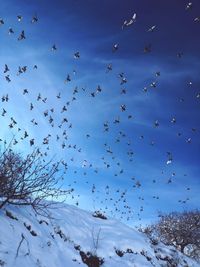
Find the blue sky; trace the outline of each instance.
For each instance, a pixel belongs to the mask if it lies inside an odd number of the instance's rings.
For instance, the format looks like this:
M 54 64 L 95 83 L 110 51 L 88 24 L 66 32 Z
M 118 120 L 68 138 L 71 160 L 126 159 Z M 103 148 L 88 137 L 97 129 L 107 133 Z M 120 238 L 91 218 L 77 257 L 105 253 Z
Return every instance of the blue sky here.
M 0 37 L 1 77 L 0 81 L 1 95 L 9 94 L 9 101 L 0 103 L 0 110 L 6 109 L 7 114 L 0 118 L 0 139 L 9 141 L 14 134 L 19 143 L 14 146 L 16 150 L 25 153 L 29 152 L 29 140 L 35 138 L 35 145 L 45 149 L 41 144 L 44 137 L 51 133 L 48 155 L 64 159 L 68 165 L 64 186 L 72 185 L 75 189 L 75 199 L 68 198 L 69 203 L 74 203 L 78 200 L 79 206 L 86 209 L 103 209 L 106 213 L 131 224 L 150 222 L 156 218 L 158 211 L 168 212 L 174 210 L 194 209 L 199 207 L 200 184 L 199 179 L 200 168 L 199 160 L 200 136 L 199 132 L 200 98 L 197 97 L 200 92 L 200 61 L 200 22 L 193 22 L 200 13 L 199 1 L 193 1 L 193 8 L 186 10 L 187 1 L 160 1 L 156 0 L 128 1 L 111 0 L 107 1 L 82 0 L 70 1 L 25 1 L 21 0 L 17 1 L 0 1 L 0 16 L 5 22 L 0 27 Z M 121 27 L 125 19 L 130 19 L 134 12 L 138 15 L 136 22 L 122 31 Z M 4 64 L 8 64 L 11 82 L 5 81 Z M 19 66 L 27 65 L 27 72 L 16 76 Z M 9 130 L 10 117 L 16 118 L 17 126 Z M 126 84 L 121 85 L 118 75 L 123 72 L 127 80 Z M 27 39 L 20 41 L 16 40 L 23 29 Z M 38 93 L 47 98 L 46 104 L 37 100 Z M 91 93 L 96 91 L 98 84 L 103 90 L 93 98 Z M 167 164 L 167 151 L 172 154 L 173 160 L 171 164 Z M 150 44 L 153 50 L 149 53 L 143 53 L 144 47 Z M 65 116 L 69 122 L 60 128 L 58 126 Z M 54 118 L 54 128 L 47 122 L 50 115 Z M 116 42 L 120 48 L 114 54 L 111 49 Z M 30 134 L 26 140 L 20 140 L 25 130 Z M 31 25 L 30 20 L 36 14 L 39 21 Z M 67 112 L 61 113 L 62 107 L 70 102 Z M 70 82 L 65 85 L 64 81 L 68 74 L 72 77 Z M 62 132 L 66 130 L 69 139 L 63 140 Z M 80 59 L 73 59 L 76 51 L 80 51 Z M 152 25 L 156 25 L 155 32 L 147 32 Z M 107 64 L 112 64 L 113 70 L 107 73 Z M 37 127 L 30 122 L 33 118 L 39 123 Z M 141 188 L 133 187 L 137 181 L 141 182 Z M 18 23 L 16 15 L 22 15 L 23 19 Z M 122 112 L 119 107 L 126 104 L 126 111 Z M 109 131 L 104 132 L 104 123 L 108 124 Z M 15 34 L 9 35 L 8 30 L 11 26 Z M 127 152 L 133 152 L 132 162 L 128 156 Z M 69 144 L 76 145 L 76 149 L 68 148 Z M 58 50 L 50 51 L 54 43 Z M 26 95 L 22 95 L 25 88 L 30 92 Z M 150 86 L 152 82 L 156 82 L 156 89 Z M 112 123 L 120 117 L 120 124 Z M 157 119 L 160 127 L 153 127 Z M 125 203 L 120 195 L 125 192 Z M 42 115 L 48 109 L 48 118 Z M 95 184 L 95 193 L 91 193 L 93 184 Z M 176 57 L 178 53 L 184 53 L 181 58 Z M 73 91 L 77 87 L 79 92 L 73 95 Z M 34 104 L 34 109 L 30 111 L 30 103 Z M 64 140 L 66 145 L 64 150 L 61 146 Z M 60 135 L 60 140 L 56 142 L 56 135 Z M 121 94 L 122 89 L 126 89 L 126 94 Z M 32 68 L 36 63 L 38 70 Z M 156 77 L 156 72 L 160 72 L 160 76 Z M 49 110 L 54 107 L 54 114 Z M 170 122 L 175 117 L 176 123 Z M 55 97 L 60 93 L 61 99 Z M 147 87 L 147 93 L 142 89 Z M 191 144 L 186 141 L 191 138 Z M 105 150 L 112 150 L 112 154 Z M 167 184 L 170 178 L 172 183 Z M 17 127 L 22 129 L 19 133 Z M 71 100 L 75 96 L 77 100 Z M 68 127 L 72 122 L 72 128 Z

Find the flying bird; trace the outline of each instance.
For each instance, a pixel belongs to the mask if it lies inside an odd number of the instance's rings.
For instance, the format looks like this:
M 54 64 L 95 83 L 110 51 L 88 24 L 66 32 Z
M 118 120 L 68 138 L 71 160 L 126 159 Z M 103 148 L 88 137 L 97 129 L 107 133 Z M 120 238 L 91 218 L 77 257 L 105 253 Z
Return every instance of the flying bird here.
M 156 25 L 151 26 L 148 30 L 148 32 L 154 32 L 155 28 L 156 30 Z
M 19 34 L 18 41 L 20 41 L 26 39 L 24 30 L 23 29 L 20 35 Z
M 127 27 L 130 26 L 136 22 L 136 18 L 137 16 L 135 12 L 132 17 L 128 20 L 126 20 L 124 21 L 122 26 L 122 30 L 125 28 L 123 27 Z
M 31 23 L 35 23 L 38 22 L 38 17 L 35 15 L 34 15 L 31 20 Z
M 21 15 L 17 15 L 17 18 L 18 22 L 21 22 L 23 18 Z

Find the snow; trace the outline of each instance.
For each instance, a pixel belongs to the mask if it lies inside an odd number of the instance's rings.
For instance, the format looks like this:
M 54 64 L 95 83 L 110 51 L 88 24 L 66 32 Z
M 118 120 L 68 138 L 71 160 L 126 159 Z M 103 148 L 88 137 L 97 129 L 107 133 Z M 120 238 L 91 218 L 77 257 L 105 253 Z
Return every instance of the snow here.
M 109 218 L 106 220 L 98 218 L 92 216 L 92 213 L 82 210 L 76 207 L 64 204 L 58 204 L 56 208 L 51 210 L 51 218 L 49 219 L 36 215 L 31 207 L 15 206 L 7 206 L 0 211 L 0 266 L 13 267 L 72 267 L 79 266 L 87 267 L 87 265 L 82 261 L 79 250 L 74 248 L 80 246 L 80 250 L 86 253 L 89 252 L 98 256 L 104 259 L 103 267 L 126 267 L 171 266 L 167 261 L 158 258 L 166 259 L 166 257 L 176 259 L 178 263 L 177 266 L 184 266 L 195 267 L 199 266 L 198 264 L 171 247 L 164 246 L 164 244 L 152 245 L 146 236 L 140 232 L 127 226 L 116 220 Z M 116 250 L 127 251 L 131 253 L 126 253 L 121 257 L 117 255 Z M 10 212 L 16 219 L 12 219 L 6 215 L 6 210 Z

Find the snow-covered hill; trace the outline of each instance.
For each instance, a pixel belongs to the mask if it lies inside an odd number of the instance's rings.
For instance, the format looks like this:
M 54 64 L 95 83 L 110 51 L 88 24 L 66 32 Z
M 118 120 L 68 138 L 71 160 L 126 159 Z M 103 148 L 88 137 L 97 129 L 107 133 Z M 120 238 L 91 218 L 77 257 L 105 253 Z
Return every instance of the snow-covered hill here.
M 105 267 L 130 267 L 165 266 L 169 267 L 182 266 L 197 267 L 199 265 L 175 250 L 174 248 L 165 246 L 161 244 L 154 245 L 141 233 L 113 219 L 104 219 L 93 217 L 93 214 L 69 205 L 58 204 L 57 208 L 52 211 L 52 219 L 43 218 L 35 214 L 33 210 L 29 207 L 22 207 L 6 206 L 6 208 L 0 211 L 0 266 L 11 267 L 82 267 L 96 267 L 100 266 Z

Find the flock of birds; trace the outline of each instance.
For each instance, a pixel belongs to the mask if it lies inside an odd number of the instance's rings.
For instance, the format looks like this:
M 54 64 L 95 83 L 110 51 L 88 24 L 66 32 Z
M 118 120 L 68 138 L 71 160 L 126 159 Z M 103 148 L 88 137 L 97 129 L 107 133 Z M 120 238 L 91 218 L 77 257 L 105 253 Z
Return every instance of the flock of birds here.
M 73 163 L 79 155 L 84 154 L 79 158 L 83 158 L 79 168 L 73 170 L 72 176 L 77 178 L 72 181 L 68 186 L 72 188 L 70 195 L 77 206 L 81 203 L 81 195 L 77 192 L 76 187 L 81 183 L 85 183 L 89 186 L 93 201 L 94 209 L 98 209 L 103 213 L 110 214 L 124 220 L 130 221 L 135 215 L 135 208 L 129 203 L 127 195 L 133 190 L 138 191 L 138 200 L 140 204 L 137 215 L 140 220 L 145 207 L 144 203 L 145 198 L 140 191 L 143 185 L 141 181 L 134 176 L 130 177 L 131 189 L 115 188 L 107 182 L 104 187 L 99 188 L 88 176 L 98 175 L 100 180 L 101 174 L 101 170 L 110 172 L 110 169 L 114 170 L 113 177 L 119 177 L 123 175 L 125 171 L 113 145 L 108 142 L 102 143 L 103 152 L 97 164 L 84 157 L 85 150 L 77 144 L 70 143 L 70 130 L 76 127 L 68 115 L 69 110 L 73 111 L 73 104 L 79 100 L 79 96 L 93 99 L 98 97 L 104 90 L 100 84 L 95 89 L 91 91 L 84 87 L 80 88 L 77 85 L 72 91 L 68 101 L 67 102 L 61 91 L 54 96 L 54 106 L 50 106 L 48 102 L 49 97 L 44 90 L 33 96 L 34 92 L 26 88 L 21 90 L 20 94 L 26 99 L 25 106 L 29 100 L 27 111 L 30 117 L 36 108 L 44 109 L 38 116 L 31 118 L 29 125 L 23 125 L 23 122 L 16 119 L 14 114 L 10 114 L 7 108 L 12 98 L 12 93 L 5 92 L 1 97 L 1 124 L 8 122 L 7 128 L 13 133 L 12 146 L 20 146 L 21 142 L 27 142 L 31 148 L 38 147 L 40 155 L 44 162 L 52 155 L 51 150 L 51 145 L 54 153 L 54 148 L 66 151 L 67 155 L 73 155 L 68 159 L 62 158 L 61 163 L 67 181 L 69 176 L 68 171 L 73 169 Z M 102 123 L 102 132 L 106 138 L 112 130 L 112 126 L 118 126 L 118 130 L 114 143 L 115 147 L 116 145 L 123 142 L 127 148 L 125 156 L 130 165 L 134 160 L 135 155 L 133 147 L 133 143 L 128 136 L 129 134 L 120 129 L 121 121 L 121 114 L 127 114 L 126 119 L 132 123 L 134 116 L 130 114 L 126 104 L 122 102 L 118 110 L 119 115 L 113 120 L 110 118 Z M 32 71 L 36 72 L 40 67 L 39 65 L 25 66 L 20 66 L 13 72 L 12 66 L 5 62 L 2 69 L 3 78 L 8 84 L 12 84 L 12 76 L 19 76 L 22 80 L 25 74 Z M 38 127 L 38 133 L 40 130 L 41 120 L 45 120 L 46 128 L 48 131 L 39 144 L 38 136 L 32 136 L 32 131 L 29 131 L 31 127 Z M 123 95 L 127 94 L 126 84 L 128 83 L 126 73 L 122 72 L 117 75 L 120 88 L 120 95 L 123 100 Z M 157 88 L 159 79 L 162 74 L 160 71 L 156 71 L 153 81 L 142 89 L 145 94 L 152 88 Z M 133 27 L 137 22 L 137 15 L 135 12 L 131 18 L 127 18 L 122 24 L 121 28 L 124 32 L 127 27 Z M 68 73 L 62 83 L 70 86 L 70 82 L 76 78 L 76 69 L 72 74 Z M 28 37 L 23 28 L 16 38 L 18 42 L 25 42 Z M 171 151 L 166 151 L 166 165 L 172 164 L 173 160 L 173 155 Z M 197 128 L 191 128 L 191 135 L 186 138 L 185 143 L 192 143 L 192 134 L 198 132 Z M 111 53 L 118 53 L 120 43 L 114 43 L 111 49 Z M 113 64 L 110 63 L 105 66 L 106 75 L 113 71 Z M 81 60 L 81 53 L 77 51 L 72 55 L 75 61 Z M 160 122 L 156 117 L 152 124 L 152 128 L 160 128 Z M 93 133 L 87 132 L 84 137 L 86 143 L 92 139 Z M 30 20 L 31 24 L 39 23 L 39 19 L 35 14 Z M 176 174 L 173 172 L 170 178 L 165 181 L 165 184 L 171 184 Z M 0 27 L 7 27 L 7 24 L 5 18 L 0 18 Z M 147 32 L 153 32 L 157 30 L 157 24 L 147 28 Z M 151 44 L 144 46 L 144 53 L 151 53 Z M 169 124 L 177 124 L 176 116 L 169 118 Z M 53 44 L 50 49 L 52 54 L 58 50 L 57 44 Z M 23 15 L 17 15 L 16 20 L 23 25 Z M 13 27 L 8 27 L 8 35 L 14 35 L 15 31 Z M 189 197 L 177 200 L 182 204 L 189 202 Z M 192 9 L 192 4 L 190 1 L 185 8 L 187 11 Z M 156 200 L 160 199 L 159 192 L 151 197 Z M 0 143 L 8 144 L 8 140 L 1 138 Z M 180 59 L 183 55 L 183 52 L 178 52 L 176 57 Z M 155 139 L 148 142 L 152 146 L 156 145 Z M 195 17 L 193 22 L 200 22 L 200 17 Z M 146 137 L 142 135 L 138 138 L 142 140 Z M 176 137 L 180 137 L 182 133 L 178 132 Z M 184 103 L 184 98 L 180 98 L 179 101 Z M 153 179 L 152 184 L 157 183 L 156 179 Z M 192 189 L 188 186 L 186 189 L 187 192 Z M 195 98 L 200 99 L 200 92 Z M 187 83 L 192 86 L 192 80 Z M 160 175 L 164 175 L 163 171 Z M 80 177 L 84 177 L 83 181 Z M 95 177 L 93 180 L 99 179 Z M 99 168 L 99 165 L 104 166 Z

